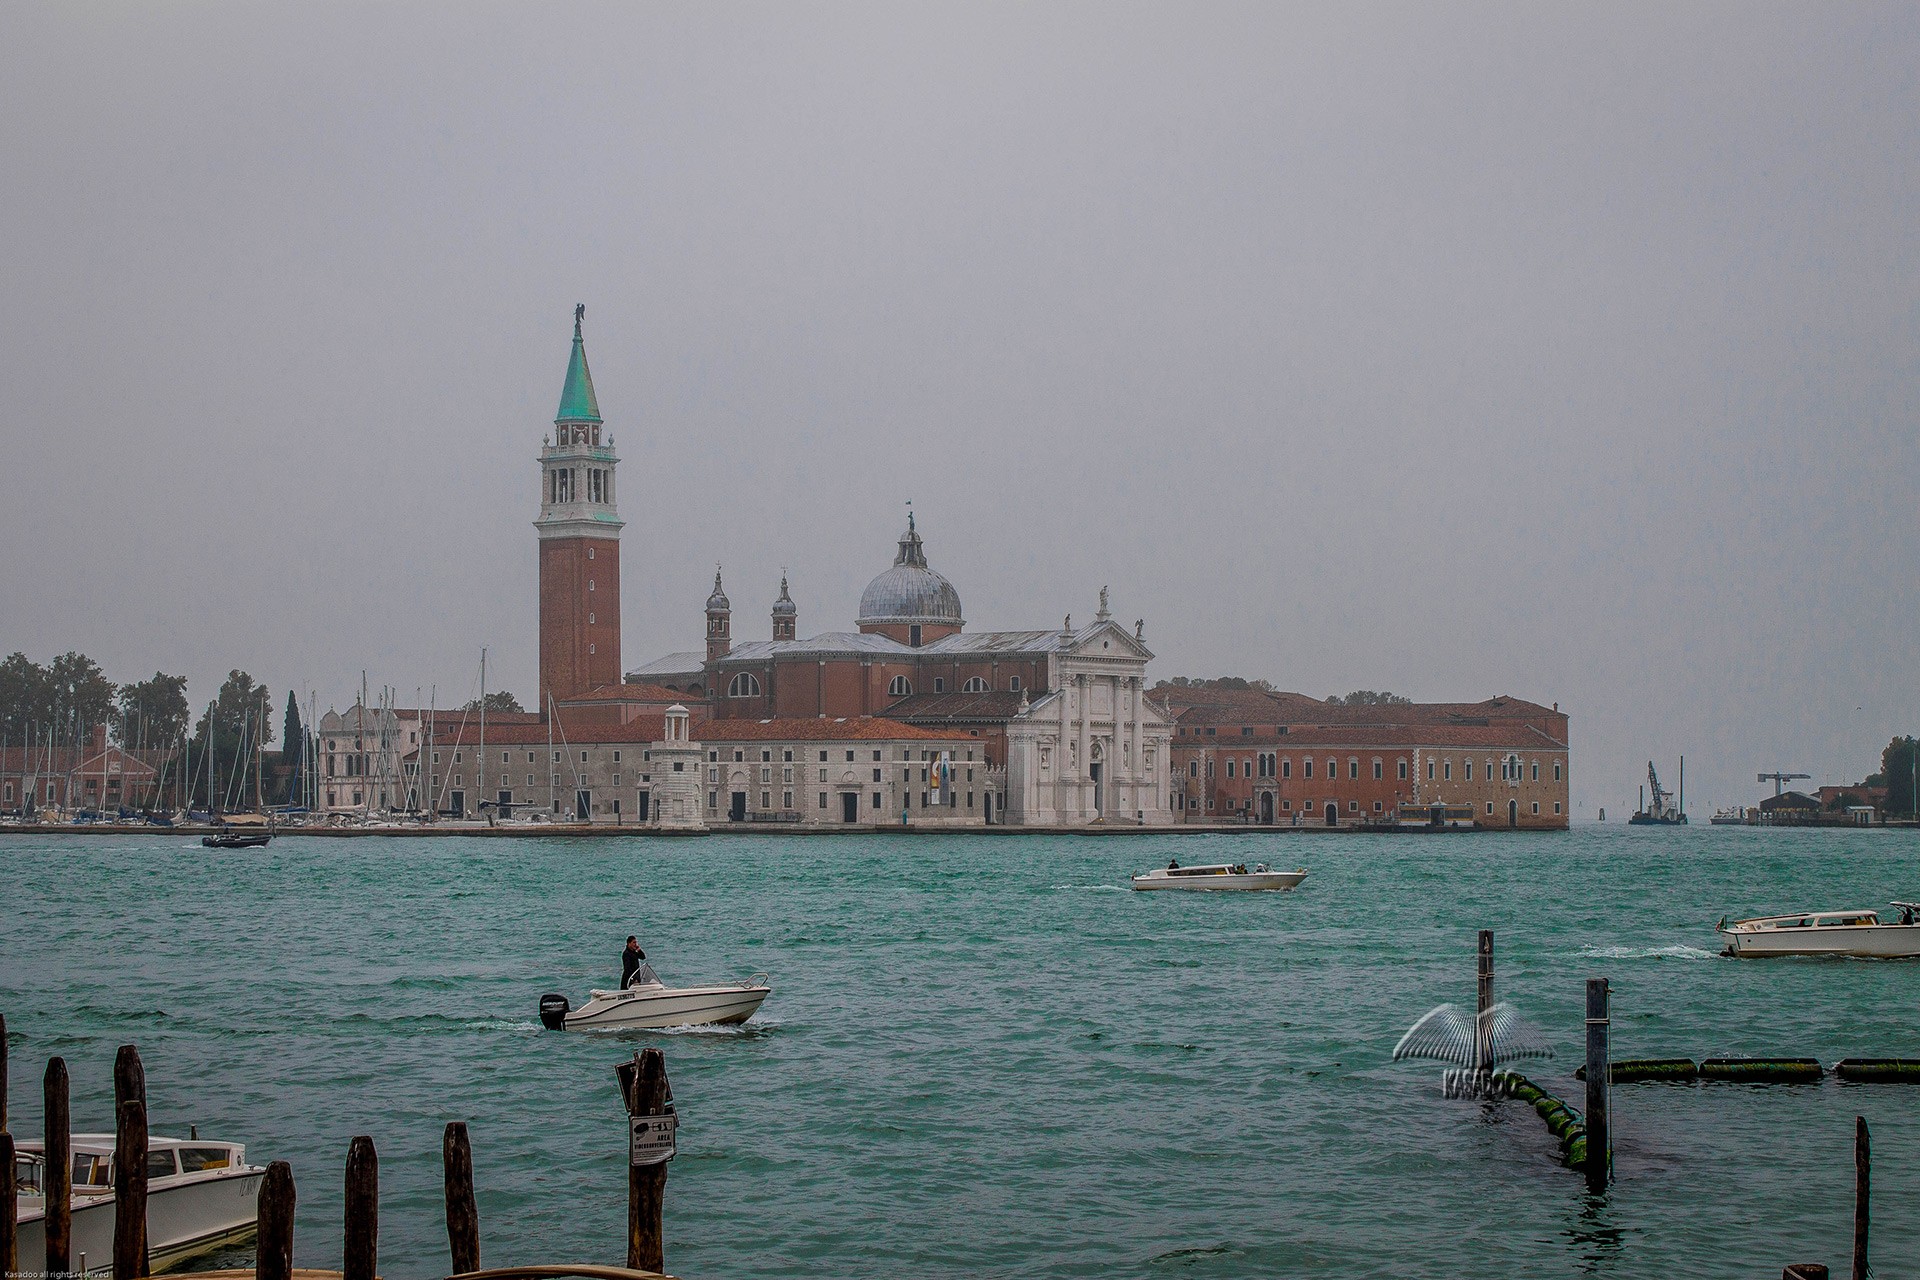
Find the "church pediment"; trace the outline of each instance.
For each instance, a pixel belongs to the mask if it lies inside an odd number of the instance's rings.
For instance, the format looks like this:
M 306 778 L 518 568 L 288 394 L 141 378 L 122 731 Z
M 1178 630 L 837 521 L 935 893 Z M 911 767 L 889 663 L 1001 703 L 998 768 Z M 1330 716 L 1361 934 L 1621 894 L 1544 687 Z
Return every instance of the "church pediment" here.
M 1111 620 L 1099 622 L 1077 633 L 1063 652 L 1066 657 L 1096 660 L 1121 660 L 1143 662 L 1150 661 L 1154 655 L 1134 634 Z

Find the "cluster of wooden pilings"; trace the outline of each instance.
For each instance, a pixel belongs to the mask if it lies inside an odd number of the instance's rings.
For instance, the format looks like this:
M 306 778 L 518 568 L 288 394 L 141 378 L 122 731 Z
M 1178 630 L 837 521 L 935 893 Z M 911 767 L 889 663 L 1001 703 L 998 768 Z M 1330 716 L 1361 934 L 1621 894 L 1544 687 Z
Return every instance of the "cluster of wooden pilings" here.
M 448 1122 L 442 1137 L 449 1275 L 467 1280 L 546 1280 L 578 1275 L 596 1280 L 657 1280 L 664 1266 L 663 1216 L 666 1169 L 664 1159 L 645 1165 L 629 1162 L 627 1266 L 572 1264 L 523 1266 L 482 1270 L 479 1225 L 470 1142 L 465 1122 Z M 140 1280 L 150 1274 L 147 1232 L 148 1129 L 144 1069 L 136 1046 L 122 1045 L 115 1060 L 115 1118 L 113 1280 Z M 71 1134 L 69 1074 L 63 1058 L 50 1058 L 43 1077 L 45 1177 L 45 1277 L 73 1275 Z M 346 1158 L 342 1280 L 377 1280 L 379 1211 L 378 1156 L 371 1136 L 353 1137 Z M 296 1189 L 290 1164 L 277 1160 L 267 1164 L 257 1197 L 256 1265 L 252 1272 L 209 1272 L 196 1279 L 294 1280 L 293 1241 Z M 0 1276 L 10 1280 L 19 1273 L 15 1142 L 8 1124 L 8 1061 L 5 1019 L 0 1015 Z M 631 1117 L 664 1117 L 673 1112 L 663 1053 L 650 1047 L 617 1069 L 619 1086 Z

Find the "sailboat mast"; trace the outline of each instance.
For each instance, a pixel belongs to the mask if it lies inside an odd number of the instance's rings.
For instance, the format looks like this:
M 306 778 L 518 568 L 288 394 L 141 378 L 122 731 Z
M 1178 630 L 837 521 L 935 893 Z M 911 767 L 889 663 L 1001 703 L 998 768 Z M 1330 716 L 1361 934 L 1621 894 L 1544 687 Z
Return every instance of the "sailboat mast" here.
M 485 802 L 486 741 L 485 737 L 487 704 L 486 671 L 487 648 L 483 647 L 481 652 L 480 669 L 480 695 L 477 766 L 479 771 L 476 783 L 476 813 Z

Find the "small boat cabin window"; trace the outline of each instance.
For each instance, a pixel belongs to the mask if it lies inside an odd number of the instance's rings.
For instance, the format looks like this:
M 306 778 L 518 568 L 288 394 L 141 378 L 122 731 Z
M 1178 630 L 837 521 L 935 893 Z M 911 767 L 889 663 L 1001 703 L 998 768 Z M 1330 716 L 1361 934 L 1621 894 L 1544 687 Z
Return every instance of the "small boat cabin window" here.
M 147 1161 L 147 1175 L 149 1179 L 172 1177 L 176 1172 L 175 1159 L 173 1149 L 149 1150 Z
M 84 1154 L 73 1154 L 71 1183 L 76 1190 L 95 1187 L 106 1188 L 112 1185 L 110 1157 L 102 1155 Z

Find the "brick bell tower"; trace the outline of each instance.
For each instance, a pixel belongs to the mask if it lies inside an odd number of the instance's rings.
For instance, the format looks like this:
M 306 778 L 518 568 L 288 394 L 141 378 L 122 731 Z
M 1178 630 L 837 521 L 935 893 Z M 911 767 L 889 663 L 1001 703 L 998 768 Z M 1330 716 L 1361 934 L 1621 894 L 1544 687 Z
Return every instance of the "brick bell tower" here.
M 602 442 L 602 422 L 584 351 L 582 331 L 584 304 L 576 307 L 572 349 L 551 443 L 544 441 L 540 456 L 543 491 L 538 520 L 540 712 L 547 712 L 550 699 L 563 699 L 621 680 L 619 537 L 623 525 L 615 509 L 615 456 L 610 435 Z

